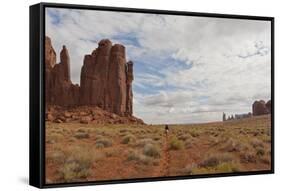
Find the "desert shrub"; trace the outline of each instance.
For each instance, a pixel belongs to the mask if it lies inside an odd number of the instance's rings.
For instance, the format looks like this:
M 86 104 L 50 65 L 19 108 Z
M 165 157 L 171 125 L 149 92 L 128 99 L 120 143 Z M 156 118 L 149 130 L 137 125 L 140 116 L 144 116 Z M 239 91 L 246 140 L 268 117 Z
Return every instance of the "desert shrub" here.
M 65 154 L 60 150 L 56 150 L 52 152 L 48 152 L 46 155 L 47 162 L 58 164 L 59 164 L 63 163 L 65 158 Z
M 127 144 L 131 142 L 135 141 L 135 136 L 134 136 L 130 134 L 125 136 L 124 136 L 121 142 L 123 144 Z
M 232 152 L 236 152 L 240 151 L 242 147 L 241 143 L 240 143 L 233 139 L 231 137 L 226 143 L 225 147 L 224 145 L 222 149 L 223 151 Z
M 219 173 L 226 173 L 235 172 L 239 172 L 240 170 L 240 165 L 236 164 L 238 163 L 230 162 L 226 162 L 222 163 L 218 165 L 215 167 L 215 171 Z
M 254 140 L 250 140 L 252 141 L 250 142 L 253 147 L 255 148 L 260 147 L 260 148 L 264 148 L 264 145 L 262 141 L 258 139 L 252 139 Z
M 74 135 L 75 138 L 80 139 L 86 139 L 90 137 L 90 135 L 88 133 L 84 132 L 76 132 Z
M 62 129 L 63 133 L 69 134 L 70 132 L 68 129 L 64 128 Z
M 76 139 L 73 137 L 71 137 L 67 140 L 70 142 L 75 142 Z
M 209 141 L 210 141 L 210 145 L 213 146 L 215 146 L 219 144 L 220 142 L 219 138 L 214 136 L 210 136 Z
M 101 143 L 96 143 L 95 146 L 98 150 L 99 149 L 104 148 L 104 145 Z
M 90 175 L 90 171 L 85 165 L 78 163 L 74 161 L 72 161 L 70 162 L 64 163 L 62 167 L 61 167 L 59 171 L 60 171 L 62 178 L 65 182 L 80 181 L 78 180 L 84 179 L 88 176 Z
M 271 162 L 271 157 L 269 156 L 262 156 L 260 159 L 261 162 L 265 164 L 270 164 Z
M 157 136 L 153 138 L 153 140 L 158 141 L 162 138 L 159 136 Z
M 135 151 L 131 151 L 128 153 L 127 160 L 130 161 L 135 161 L 142 164 L 148 165 L 152 163 L 152 158 L 144 155 L 144 154 L 139 153 Z
M 79 147 L 72 147 L 65 152 L 65 157 L 64 161 L 58 170 L 58 172 L 62 180 L 66 182 L 70 182 L 83 180 L 87 178 L 87 177 L 91 175 L 92 171 L 91 167 L 93 162 L 93 158 L 88 149 L 87 148 Z
M 146 165 L 150 165 L 153 161 L 151 157 L 146 156 L 142 154 L 140 154 L 139 158 L 139 162 L 142 164 Z
M 46 143 L 51 144 L 57 143 L 58 141 L 63 139 L 64 137 L 62 134 L 54 132 L 55 133 L 51 133 L 51 134 L 46 136 Z
M 189 134 L 193 137 L 198 137 L 199 136 L 199 132 L 197 132 L 197 131 L 193 129 L 189 131 Z
M 192 147 L 194 140 L 192 139 L 188 139 L 184 142 L 185 144 L 185 148 L 187 149 L 192 148 Z
M 261 156 L 265 155 L 265 150 L 263 148 L 259 147 L 257 148 L 256 149 L 256 154 L 257 156 Z
M 205 155 L 207 156 L 203 159 L 204 160 L 200 162 L 199 166 L 202 167 L 214 167 L 222 163 L 229 162 L 233 161 L 233 158 L 231 157 L 232 156 L 226 153 L 222 153 L 224 154 L 213 154 Z
M 193 163 L 186 165 L 182 170 L 181 168 L 180 173 L 186 175 L 190 175 L 194 173 L 194 169 L 195 169 L 199 166 L 195 163 Z
M 112 141 L 108 139 L 104 138 L 96 140 L 96 147 L 99 148 L 97 147 L 102 148 L 100 147 L 104 148 L 102 147 L 108 147 L 112 146 Z
M 245 153 L 241 153 L 240 156 L 240 161 L 243 163 L 256 163 L 257 159 L 257 158 L 254 152 L 243 152 Z
M 159 158 L 160 156 L 160 149 L 155 145 L 151 144 L 147 144 L 144 146 L 143 153 L 144 155 L 155 158 Z
M 263 135 L 261 138 L 261 140 L 265 143 L 271 143 L 271 137 L 266 135 Z
M 179 140 L 184 141 L 191 139 L 192 139 L 191 135 L 189 134 L 180 134 L 178 137 Z
M 77 130 L 77 132 L 84 133 L 86 132 L 86 130 L 81 128 Z
M 129 151 L 127 158 L 128 161 L 137 160 L 135 161 L 139 160 L 140 156 L 139 153 L 138 153 L 134 151 Z
M 118 131 L 121 133 L 125 133 L 129 131 L 126 129 L 122 129 Z
M 108 157 L 112 157 L 117 155 L 118 153 L 118 151 L 114 148 L 110 149 L 105 151 L 105 156 Z
M 176 137 L 173 137 L 170 142 L 169 144 L 169 148 L 172 150 L 179 150 L 183 148 L 183 143 L 180 139 L 179 141 Z
M 145 138 L 141 139 L 135 142 L 137 143 L 135 145 L 139 147 L 143 147 L 147 144 L 153 144 L 154 143 L 152 139 L 150 138 Z
M 96 135 L 95 138 L 97 140 L 105 138 L 101 135 Z

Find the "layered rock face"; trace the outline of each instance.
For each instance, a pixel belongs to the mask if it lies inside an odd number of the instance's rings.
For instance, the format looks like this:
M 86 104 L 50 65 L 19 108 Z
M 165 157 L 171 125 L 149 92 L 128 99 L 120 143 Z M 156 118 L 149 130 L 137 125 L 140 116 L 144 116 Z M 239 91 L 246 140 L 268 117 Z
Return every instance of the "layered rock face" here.
M 271 113 L 271 100 L 269 100 L 266 104 L 264 100 L 259 100 L 261 101 L 255 101 L 252 106 L 252 112 L 254 116 L 262 115 Z
M 121 116 L 127 116 L 132 115 L 132 92 L 133 70 L 133 62 L 126 62 L 125 47 L 120 44 L 111 45 L 113 44 L 107 39 L 105 39 L 100 41 L 97 49 L 93 51 L 91 55 L 85 55 L 84 59 L 84 63 L 82 67 L 81 74 L 81 89 L 80 93 L 81 97 L 80 102 L 81 105 L 86 105 L 97 106 L 105 110 L 110 112 L 115 113 Z
M 45 42 L 45 61 L 46 67 L 45 76 L 46 104 L 49 105 L 72 106 L 78 105 L 79 101 L 79 85 L 73 85 L 70 79 L 70 60 L 69 56 L 68 51 L 65 46 L 63 46 L 60 55 L 60 63 L 56 65 L 56 54 L 51 44 L 50 38 L 46 37 Z
M 60 63 L 56 64 L 56 54 L 52 46 L 50 38 L 46 37 L 45 42 L 45 57 L 46 71 L 45 75 L 46 87 L 46 102 L 47 106 L 58 106 L 62 107 L 85 106 L 98 107 L 109 112 L 117 114 L 120 116 L 132 116 L 133 112 L 133 95 L 132 91 L 133 71 L 133 61 L 126 62 L 126 54 L 125 47 L 120 44 L 113 44 L 107 39 L 101 40 L 98 45 L 98 48 L 94 50 L 91 54 L 85 55 L 83 65 L 81 69 L 80 86 L 72 84 L 70 77 L 70 58 L 67 48 L 63 45 L 60 55 Z

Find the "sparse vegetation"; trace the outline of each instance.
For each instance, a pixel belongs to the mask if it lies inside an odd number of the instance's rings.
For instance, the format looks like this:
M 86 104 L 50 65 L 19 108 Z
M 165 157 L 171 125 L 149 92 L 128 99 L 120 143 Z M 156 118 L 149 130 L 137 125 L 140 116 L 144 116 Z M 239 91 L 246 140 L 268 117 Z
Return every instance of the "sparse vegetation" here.
M 201 167 L 212 167 L 217 166 L 222 163 L 229 162 L 233 161 L 233 160 L 232 156 L 226 153 L 222 154 L 208 154 L 199 165 Z
M 144 146 L 143 153 L 144 155 L 149 156 L 155 158 L 159 158 L 160 156 L 160 149 L 155 145 L 151 144 L 147 144 Z
M 195 124 L 189 125 L 171 125 L 167 141 L 163 130 L 163 125 L 156 125 L 142 126 L 134 125 L 130 126 L 125 124 L 119 125 L 109 124 L 105 125 L 101 124 L 61 123 L 53 123 L 47 122 L 46 129 L 46 177 L 48 183 L 55 183 L 79 181 L 98 180 L 122 178 L 164 176 L 166 172 L 163 166 L 168 165 L 169 176 L 217 173 L 224 173 L 241 171 L 262 170 L 268 170 L 271 166 L 271 141 L 269 123 L 267 116 L 256 117 L 245 120 L 222 123 Z M 173 160 L 166 161 L 167 155 Z M 260 123 L 257 127 L 257 119 Z
M 127 144 L 136 140 L 135 136 L 134 136 L 130 134 L 125 136 L 124 136 L 121 143 L 123 144 Z
M 243 152 L 245 153 L 241 153 L 240 156 L 240 161 L 243 163 L 255 163 L 257 162 L 257 158 L 255 153 L 253 152 Z
M 145 155 L 141 153 L 134 151 L 130 151 L 127 158 L 128 161 L 135 161 L 141 164 L 148 165 L 152 163 L 152 158 Z
M 96 141 L 96 146 L 97 148 L 100 147 L 98 148 L 108 147 L 112 146 L 112 141 L 110 139 L 102 138 L 97 140 Z
M 92 152 L 87 148 L 79 147 L 72 147 L 63 152 L 63 156 L 64 154 L 64 159 L 59 161 L 61 164 L 58 170 L 58 173 L 61 179 L 62 180 L 66 182 L 80 181 L 83 180 L 92 174 L 91 166 L 93 162 Z
M 222 149 L 223 151 L 232 152 L 238 152 L 240 151 L 242 147 L 241 143 L 236 140 L 235 140 L 231 138 L 226 142 L 225 147 L 224 145 Z
M 90 137 L 89 133 L 83 132 L 76 132 L 74 136 L 75 138 L 80 139 L 86 139 Z
M 250 142 L 253 147 L 256 148 L 258 147 L 263 148 L 264 146 L 262 141 L 258 139 L 255 138 L 250 141 L 252 142 Z
M 170 142 L 169 144 L 169 148 L 172 150 L 179 150 L 183 148 L 183 142 L 175 137 L 173 137 Z

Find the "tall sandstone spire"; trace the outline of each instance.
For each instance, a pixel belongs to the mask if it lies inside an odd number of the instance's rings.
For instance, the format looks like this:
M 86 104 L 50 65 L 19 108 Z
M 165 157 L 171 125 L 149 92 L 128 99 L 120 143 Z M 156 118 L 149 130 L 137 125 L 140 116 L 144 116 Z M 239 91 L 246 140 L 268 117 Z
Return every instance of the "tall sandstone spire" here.
M 133 109 L 133 97 L 132 86 L 132 82 L 134 78 L 133 73 L 133 63 L 134 62 L 130 61 L 127 63 L 126 74 L 126 79 L 127 91 L 126 95 L 127 93 L 126 102 L 126 109 L 127 115 L 132 115 Z
M 125 48 L 123 45 L 119 44 L 112 45 L 112 43 L 107 39 L 105 39 L 100 41 L 97 49 L 93 51 L 91 55 L 85 55 L 84 59 L 84 63 L 81 70 L 81 89 L 80 93 L 81 97 L 80 104 L 83 105 L 87 105 L 98 106 L 103 109 L 122 116 L 128 115 L 131 116 L 132 114 L 132 95 L 131 90 L 131 86 L 133 73 L 131 72 L 128 78 L 128 67 L 132 72 L 132 66 L 133 68 L 131 61 L 129 67 L 126 61 Z M 131 80 L 127 82 L 127 78 Z M 130 81 L 130 85 L 127 84 Z
M 45 77 L 46 103 L 48 107 L 48 105 L 71 106 L 77 106 L 79 102 L 79 85 L 73 85 L 70 79 L 70 59 L 68 51 L 66 47 L 67 46 L 63 46 L 60 54 L 60 63 L 56 64 L 56 55 L 54 50 L 51 44 L 50 38 L 46 37 L 45 42 L 45 60 L 46 70 Z
M 70 78 L 70 58 L 66 46 L 63 46 L 60 54 L 60 63 L 56 65 L 56 54 L 51 44 L 50 38 L 46 37 L 45 49 L 46 79 L 46 101 L 47 105 L 70 106 L 97 106 L 107 111 L 123 116 L 132 116 L 133 112 L 133 95 L 132 91 L 133 71 L 133 61 L 126 62 L 126 51 L 124 46 L 120 44 L 112 44 L 110 40 L 104 39 L 99 42 L 98 47 L 90 54 L 84 56 L 83 65 L 81 69 L 80 82 L 80 87 L 77 85 L 73 85 Z

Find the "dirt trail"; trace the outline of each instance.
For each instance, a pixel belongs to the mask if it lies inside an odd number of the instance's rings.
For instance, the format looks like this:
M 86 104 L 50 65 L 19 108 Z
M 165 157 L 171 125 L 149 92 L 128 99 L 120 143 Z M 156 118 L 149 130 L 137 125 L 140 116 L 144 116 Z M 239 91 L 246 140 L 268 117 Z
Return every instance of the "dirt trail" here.
M 170 157 L 169 150 L 169 137 L 168 135 L 164 135 L 163 142 L 164 143 L 162 147 L 162 154 L 159 166 L 158 167 L 154 172 L 153 175 L 154 177 L 158 177 L 169 176 Z
M 164 155 L 163 158 L 164 162 L 163 169 L 163 175 L 165 176 L 169 176 L 170 157 L 169 150 L 169 136 L 167 135 L 165 135 L 164 151 Z

